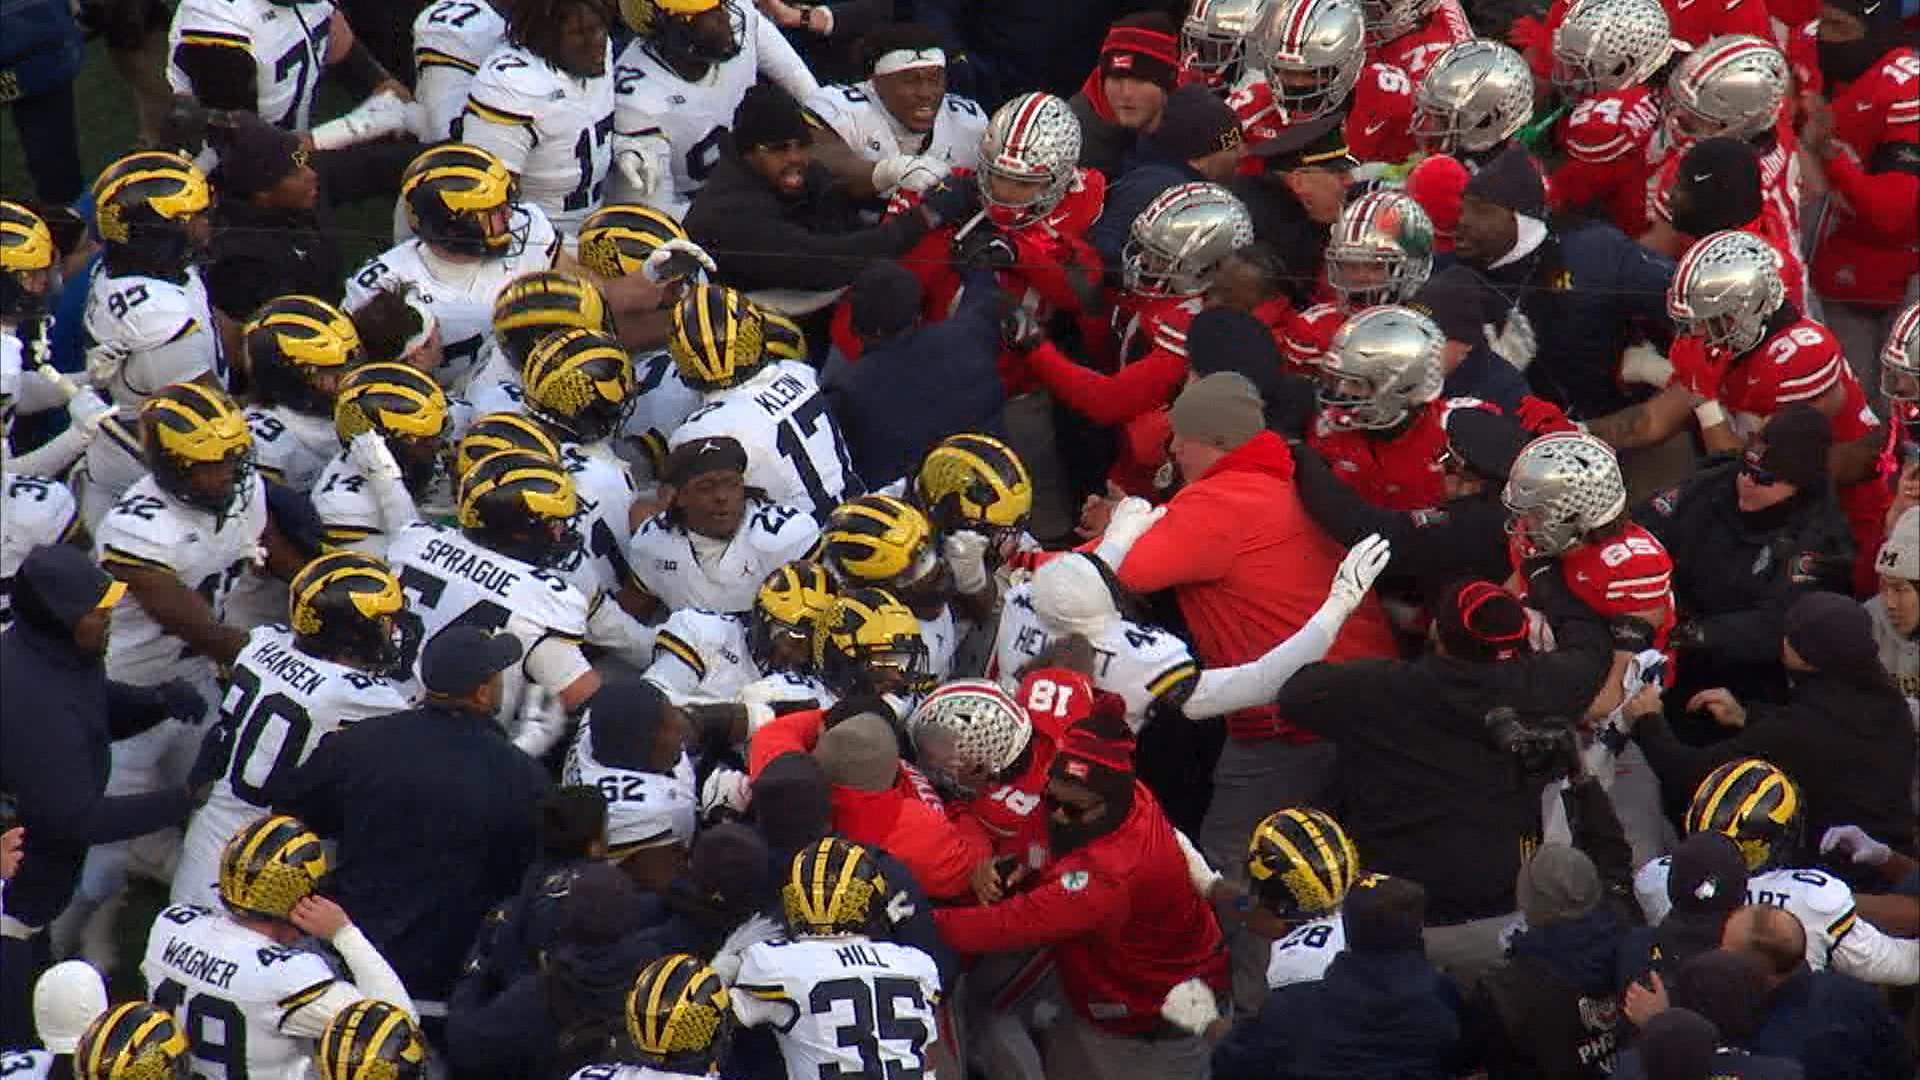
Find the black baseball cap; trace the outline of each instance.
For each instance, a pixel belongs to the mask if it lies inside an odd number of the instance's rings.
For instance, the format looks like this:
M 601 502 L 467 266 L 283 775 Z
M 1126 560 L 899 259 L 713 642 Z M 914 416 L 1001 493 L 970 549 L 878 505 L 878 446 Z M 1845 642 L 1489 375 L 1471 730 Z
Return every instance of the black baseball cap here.
M 507 633 L 490 634 L 476 626 L 456 624 L 445 629 L 427 642 L 421 659 L 421 680 L 427 691 L 453 697 L 465 697 L 496 674 L 506 670 L 521 659 L 524 650 L 517 638 Z

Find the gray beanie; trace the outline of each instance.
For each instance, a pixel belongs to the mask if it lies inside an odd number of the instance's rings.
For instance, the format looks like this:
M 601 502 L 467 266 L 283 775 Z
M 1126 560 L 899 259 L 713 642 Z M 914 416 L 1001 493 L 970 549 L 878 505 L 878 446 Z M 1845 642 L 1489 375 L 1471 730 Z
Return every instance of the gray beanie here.
M 1597 907 L 1601 898 L 1601 887 L 1596 868 L 1589 857 L 1579 849 L 1563 844 L 1545 844 L 1518 871 L 1516 883 L 1517 902 L 1529 926 L 1537 928 L 1586 915 Z
M 1255 385 L 1241 374 L 1222 371 L 1199 378 L 1186 387 L 1171 407 L 1170 420 L 1173 431 L 1182 438 L 1208 443 L 1225 450 L 1236 449 L 1265 429 L 1264 404 Z
M 891 724 L 875 713 L 860 713 L 842 721 L 824 732 L 814 752 L 830 784 L 866 791 L 884 791 L 895 783 L 899 767 L 898 741 Z

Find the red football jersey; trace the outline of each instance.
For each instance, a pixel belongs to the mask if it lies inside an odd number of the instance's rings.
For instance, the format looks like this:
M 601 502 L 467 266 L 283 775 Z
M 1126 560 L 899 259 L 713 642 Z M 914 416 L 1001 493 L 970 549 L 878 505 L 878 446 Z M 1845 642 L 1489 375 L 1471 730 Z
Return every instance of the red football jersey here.
M 1013 697 L 1031 720 L 1032 728 L 1027 764 L 1018 777 L 992 787 L 967 803 L 967 807 L 985 828 L 993 844 L 995 857 L 1012 855 L 1034 869 L 1048 862 L 1047 817 L 1041 799 L 1052 761 L 1068 727 L 1091 713 L 1094 689 L 1085 675 L 1060 668 L 1043 668 L 1027 674 Z
M 1899 304 L 1914 274 L 1920 271 L 1920 178 L 1909 172 L 1868 172 L 1877 151 L 1884 143 L 1920 143 L 1920 58 L 1912 47 L 1890 50 L 1868 72 L 1839 90 L 1832 100 L 1835 139 L 1851 150 L 1857 162 L 1831 157 L 1825 168 L 1833 194 L 1818 230 L 1812 274 L 1815 287 L 1824 296 L 1887 305 Z
M 1435 400 L 1419 407 L 1419 413 L 1407 427 L 1389 439 L 1375 433 L 1334 427 L 1322 413 L 1308 432 L 1308 443 L 1321 453 L 1337 477 L 1371 503 L 1391 510 L 1410 511 L 1436 508 L 1446 501 L 1445 476 L 1442 462 L 1447 446 L 1446 417 L 1456 408 L 1492 408 L 1473 398 Z
M 1395 38 L 1370 44 L 1367 53 L 1367 60 L 1394 66 L 1404 72 L 1416 86 L 1437 58 L 1455 44 L 1471 40 L 1477 36 L 1457 0 L 1441 0 L 1420 24 Z
M 1348 313 L 1333 304 L 1320 302 L 1296 313 L 1282 335 L 1282 355 L 1287 364 L 1299 373 L 1308 374 L 1321 362 L 1331 344 L 1332 338 L 1345 321 Z
M 1772 413 L 1793 402 L 1813 402 L 1837 387 L 1844 388 L 1844 403 L 1832 420 L 1835 443 L 1855 442 L 1879 424 L 1832 331 L 1819 322 L 1804 317 L 1768 336 L 1753 350 L 1734 360 L 1723 377 L 1718 398 L 1728 412 L 1730 425 L 1743 440 L 1752 438 Z
M 1364 67 L 1349 97 L 1343 128 L 1351 154 L 1360 161 L 1397 163 L 1412 155 L 1416 147 L 1412 136 L 1413 82 L 1404 71 L 1387 64 L 1371 63 Z M 1240 120 L 1249 155 L 1240 170 L 1249 175 L 1257 174 L 1265 163 L 1253 153 L 1256 148 L 1279 137 L 1292 123 L 1275 105 L 1266 79 L 1257 72 L 1250 72 L 1224 100 Z
M 1660 94 L 1645 85 L 1583 98 L 1559 124 L 1557 138 L 1567 157 L 1551 175 L 1548 188 L 1553 208 L 1569 211 L 1596 204 L 1604 206 L 1610 219 L 1631 238 L 1646 232 L 1646 188 L 1653 167 L 1649 157 L 1649 143 L 1662 122 Z
M 1659 609 L 1663 614 L 1656 628 L 1655 647 L 1664 651 L 1677 615 L 1671 588 L 1672 560 L 1664 547 L 1647 529 L 1632 523 L 1621 534 L 1602 542 L 1580 544 L 1559 558 L 1563 579 L 1574 595 L 1605 617 L 1617 617 Z

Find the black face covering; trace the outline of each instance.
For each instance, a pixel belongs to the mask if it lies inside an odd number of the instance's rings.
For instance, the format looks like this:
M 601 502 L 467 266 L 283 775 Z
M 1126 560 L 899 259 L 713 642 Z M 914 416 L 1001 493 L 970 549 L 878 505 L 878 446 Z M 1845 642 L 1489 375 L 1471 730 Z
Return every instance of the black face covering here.
M 1075 821 L 1071 823 L 1063 823 L 1050 816 L 1047 825 L 1050 849 L 1053 856 L 1058 858 L 1087 845 L 1112 831 L 1118 823 L 1110 805 L 1104 809 L 1100 818 L 1092 822 Z
M 1828 84 L 1845 84 L 1858 78 L 1887 51 L 1887 46 L 1877 35 L 1870 33 L 1865 37 L 1854 41 L 1838 43 L 1818 40 L 1816 45 L 1819 70 Z

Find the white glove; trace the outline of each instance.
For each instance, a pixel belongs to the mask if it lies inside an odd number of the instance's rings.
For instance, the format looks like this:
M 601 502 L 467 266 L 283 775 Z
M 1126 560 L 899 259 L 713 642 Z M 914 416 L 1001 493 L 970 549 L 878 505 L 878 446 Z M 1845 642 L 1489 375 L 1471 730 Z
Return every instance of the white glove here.
M 1623 351 L 1620 364 L 1620 377 L 1624 382 L 1641 384 L 1663 389 L 1671 380 L 1674 374 L 1674 368 L 1671 362 L 1651 344 L 1642 342 Z
M 381 435 L 368 430 L 355 436 L 349 443 L 348 458 L 364 476 L 373 481 L 386 484 L 399 483 L 402 479 L 402 470 Z
M 1344 606 L 1349 613 L 1358 608 L 1376 580 L 1389 564 L 1392 554 L 1390 542 L 1378 534 L 1370 534 L 1354 545 L 1339 564 L 1329 591 L 1329 597 Z
M 737 701 L 746 709 L 748 738 L 776 716 L 771 704 L 782 699 L 775 696 L 778 691 L 778 684 L 770 680 L 764 679 L 747 685 L 737 694 Z
M 96 433 L 103 422 L 117 412 L 117 408 L 91 389 L 81 389 L 67 404 L 67 412 L 72 424 L 90 437 Z
M 517 748 L 533 758 L 541 758 L 567 734 L 569 719 L 557 696 L 550 694 L 537 684 L 529 683 L 526 687 L 520 710 L 521 724 L 512 741 Z
M 1154 507 L 1141 498 L 1131 496 L 1122 500 L 1112 512 L 1106 529 L 1093 553 L 1108 566 L 1117 570 L 1134 544 L 1166 514 L 1166 507 Z
M 1525 314 L 1516 307 L 1509 314 L 1503 327 L 1496 332 L 1491 324 L 1483 324 L 1483 332 L 1492 351 L 1506 360 L 1517 370 L 1524 372 L 1535 358 L 1537 350 L 1537 340 L 1533 329 Z
M 89 347 L 86 354 L 86 367 L 89 381 L 96 387 L 104 389 L 108 387 L 117 379 L 126 360 L 132 355 L 131 350 L 117 343 L 101 343 Z
M 987 536 L 966 529 L 947 536 L 943 542 L 943 553 L 948 566 L 953 575 L 956 590 L 960 595 L 973 596 L 986 592 L 991 581 L 984 561 L 988 543 Z
M 778 940 L 782 935 L 780 925 L 766 916 L 756 914 L 731 932 L 722 944 L 709 964 L 722 981 L 730 985 L 737 976 L 742 960 L 742 955 L 747 948 L 754 944 Z
M 1665 668 L 1655 667 L 1664 661 L 1664 655 L 1657 650 L 1647 649 L 1630 658 L 1622 679 L 1624 700 L 1630 700 L 1649 687 L 1659 690 L 1661 683 L 1660 678 L 1652 673 Z
M 1160 1007 L 1160 1014 L 1169 1022 L 1193 1035 L 1201 1035 L 1215 1022 L 1221 1018 L 1216 996 L 1211 988 L 1198 978 L 1192 978 L 1177 984 L 1168 991 Z
M 374 140 L 385 136 L 407 132 L 418 122 L 411 117 L 410 104 L 389 93 L 380 93 L 371 96 L 347 114 L 313 128 L 310 133 L 314 148 L 319 151 L 333 150 Z
M 871 175 L 874 186 L 879 193 L 886 194 L 898 186 L 919 193 L 947 178 L 952 170 L 947 162 L 936 158 L 901 154 L 884 159 L 875 164 Z
M 722 768 L 710 773 L 700 791 L 700 809 L 703 819 L 719 811 L 724 810 L 743 816 L 749 807 L 751 798 L 751 781 L 746 773 L 736 769 Z
M 1890 846 L 1877 840 L 1856 825 L 1844 825 L 1829 828 L 1822 836 L 1819 848 L 1822 855 L 1837 850 L 1848 855 L 1854 864 L 1861 865 L 1880 866 L 1888 860 L 1893 852 Z
M 665 242 L 648 255 L 642 266 L 643 273 L 648 281 L 657 283 L 667 279 L 666 266 L 676 254 L 690 255 L 710 274 L 717 274 L 717 265 L 708 253 L 691 241 L 676 238 Z
M 614 165 L 631 189 L 631 198 L 640 202 L 648 202 L 653 192 L 654 180 L 646 157 L 640 151 L 626 149 L 617 151 L 614 156 Z
M 1196 894 L 1204 900 L 1209 897 L 1214 886 L 1222 879 L 1223 875 L 1214 870 L 1188 837 L 1181 830 L 1175 829 L 1176 837 L 1187 864 L 1189 879 Z

